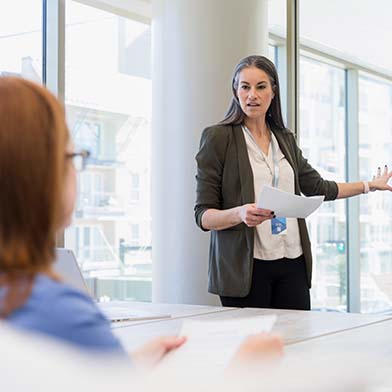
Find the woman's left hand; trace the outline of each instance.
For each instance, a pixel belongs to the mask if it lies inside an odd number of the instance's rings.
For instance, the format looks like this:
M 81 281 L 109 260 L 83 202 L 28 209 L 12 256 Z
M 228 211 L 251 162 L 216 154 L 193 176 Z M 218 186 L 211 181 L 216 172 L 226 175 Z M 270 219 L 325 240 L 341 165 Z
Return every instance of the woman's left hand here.
M 369 183 L 369 186 L 371 191 L 380 190 L 387 190 L 392 191 L 392 187 L 388 183 L 389 180 L 392 176 L 392 171 L 388 171 L 388 166 L 386 165 L 385 164 L 383 172 L 380 167 L 378 168 L 377 173 Z

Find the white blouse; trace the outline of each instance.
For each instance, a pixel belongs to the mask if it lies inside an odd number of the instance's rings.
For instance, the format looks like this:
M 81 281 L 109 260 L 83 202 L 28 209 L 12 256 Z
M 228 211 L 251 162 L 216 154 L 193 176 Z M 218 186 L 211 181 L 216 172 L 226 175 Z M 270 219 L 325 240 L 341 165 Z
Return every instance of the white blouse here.
M 243 126 L 243 131 L 246 142 L 248 154 L 254 178 L 255 199 L 256 201 L 263 185 L 273 186 L 273 179 L 274 167 L 271 143 L 274 143 L 276 153 L 279 166 L 279 176 L 278 189 L 295 194 L 294 175 L 294 171 L 283 154 L 273 133 L 271 131 L 271 142 L 269 146 L 268 157 L 264 154 L 247 129 Z M 284 258 L 297 258 L 303 253 L 301 243 L 298 222 L 296 218 L 287 218 L 287 229 L 278 235 L 272 234 L 271 227 L 271 220 L 266 221 L 255 227 L 254 258 L 265 260 L 274 260 Z

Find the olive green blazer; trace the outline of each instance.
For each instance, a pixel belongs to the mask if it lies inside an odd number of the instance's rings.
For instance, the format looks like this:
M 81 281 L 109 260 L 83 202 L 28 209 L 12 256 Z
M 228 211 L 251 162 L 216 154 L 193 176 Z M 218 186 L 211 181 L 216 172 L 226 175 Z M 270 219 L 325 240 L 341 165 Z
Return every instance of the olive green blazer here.
M 199 151 L 196 156 L 197 163 L 195 217 L 197 225 L 204 230 L 201 223 L 203 213 L 210 208 L 225 210 L 245 204 L 255 202 L 253 175 L 248 156 L 246 142 L 240 125 L 215 125 L 205 129 L 202 134 Z M 208 288 L 209 292 L 223 296 L 245 297 L 249 292 L 251 284 L 253 267 L 254 229 L 242 223 L 228 229 L 211 231 L 209 257 Z M 333 181 L 324 180 L 302 155 L 292 132 L 288 130 L 272 130 L 282 152 L 293 169 L 295 178 L 295 191 L 297 195 L 303 194 L 307 196 L 324 195 L 326 200 L 332 200 L 336 199 L 338 192 L 337 184 Z M 311 246 L 308 233 L 304 219 L 298 219 L 302 247 L 306 264 L 307 278 L 309 287 L 311 286 L 312 266 Z

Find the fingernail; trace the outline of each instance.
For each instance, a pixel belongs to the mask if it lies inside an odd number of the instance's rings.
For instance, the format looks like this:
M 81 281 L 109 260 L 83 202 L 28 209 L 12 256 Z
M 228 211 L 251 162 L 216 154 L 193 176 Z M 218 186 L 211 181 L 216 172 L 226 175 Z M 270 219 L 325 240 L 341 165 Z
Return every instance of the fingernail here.
M 273 218 L 276 218 L 276 215 L 273 215 Z
M 274 211 L 270 211 L 272 212 L 269 214 L 274 215 L 275 214 Z

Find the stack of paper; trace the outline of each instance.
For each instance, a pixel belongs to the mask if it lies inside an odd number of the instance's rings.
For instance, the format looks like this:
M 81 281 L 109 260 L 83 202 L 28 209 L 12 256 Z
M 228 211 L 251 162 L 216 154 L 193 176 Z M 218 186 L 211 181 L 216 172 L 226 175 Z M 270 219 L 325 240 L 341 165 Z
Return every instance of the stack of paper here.
M 324 200 L 324 196 L 304 197 L 282 191 L 276 188 L 264 185 L 261 190 L 257 205 L 258 208 L 268 209 L 275 212 L 276 217 L 297 218 L 305 218 L 317 209 L 318 209 Z
M 272 328 L 276 320 L 276 315 L 269 316 L 259 316 L 226 320 L 214 321 L 186 320 L 183 324 L 180 336 L 187 336 L 187 342 L 173 353 L 169 353 L 163 362 L 162 366 L 168 366 L 181 369 L 185 368 L 204 373 L 211 373 L 223 371 L 232 359 L 235 353 L 238 349 L 241 343 L 247 336 L 263 332 L 269 332 Z

